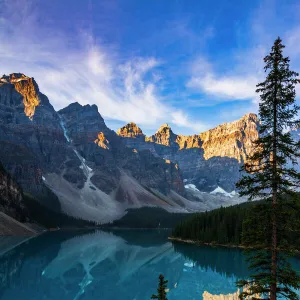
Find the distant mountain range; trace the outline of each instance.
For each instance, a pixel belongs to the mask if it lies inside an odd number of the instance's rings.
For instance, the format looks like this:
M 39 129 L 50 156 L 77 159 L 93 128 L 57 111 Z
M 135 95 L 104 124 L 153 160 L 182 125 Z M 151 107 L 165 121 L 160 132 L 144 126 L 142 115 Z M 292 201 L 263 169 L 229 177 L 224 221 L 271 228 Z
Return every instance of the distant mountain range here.
M 103 223 L 123 217 L 127 208 L 136 208 L 144 206 L 159 206 L 170 212 L 189 212 L 207 210 L 240 202 L 245 200 L 238 197 L 234 185 L 241 175 L 239 171 L 240 167 L 252 151 L 252 141 L 258 137 L 258 120 L 255 114 L 248 114 L 237 121 L 220 125 L 206 132 L 189 136 L 176 135 L 167 124 L 162 125 L 154 135 L 147 138 L 135 123 L 129 123 L 115 132 L 107 127 L 95 104 L 83 106 L 76 102 L 57 112 L 50 103 L 46 95 L 41 93 L 35 80 L 19 72 L 0 78 L 0 160 L 5 170 L 11 177 L 14 183 L 10 185 L 2 179 L 0 193 L 4 194 L 16 185 L 16 191 L 20 187 L 24 193 L 29 194 L 42 204 L 55 211 L 60 211 L 75 217 Z M 22 200 L 15 195 L 11 203 Z M 9 203 L 7 199 L 5 211 L 9 211 Z
M 252 141 L 258 138 L 258 120 L 255 114 L 250 113 L 246 115 L 239 120 L 231 123 L 226 123 L 208 131 L 202 133 L 189 136 L 178 135 L 174 133 L 168 124 L 162 125 L 153 136 L 147 137 L 143 134 L 141 129 L 134 123 L 129 123 L 117 131 L 118 135 L 123 137 L 127 146 L 140 151 L 145 150 L 149 150 L 154 156 L 163 158 L 167 162 L 172 162 L 177 163 L 186 184 L 191 184 L 195 185 L 197 189 L 207 192 L 230 192 L 234 191 L 236 182 L 240 176 L 239 173 L 240 166 L 248 157 L 252 150 Z

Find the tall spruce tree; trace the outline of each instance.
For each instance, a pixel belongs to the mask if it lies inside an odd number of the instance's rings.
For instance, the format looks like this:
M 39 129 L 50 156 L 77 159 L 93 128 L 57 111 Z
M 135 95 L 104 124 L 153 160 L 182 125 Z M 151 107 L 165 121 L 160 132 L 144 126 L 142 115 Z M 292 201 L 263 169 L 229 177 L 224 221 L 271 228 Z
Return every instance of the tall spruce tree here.
M 264 69 L 267 74 L 265 81 L 258 84 L 256 92 L 260 94 L 259 114 L 260 124 L 260 136 L 254 144 L 255 149 L 253 154 L 242 168 L 246 173 L 237 185 L 241 195 L 248 196 L 249 200 L 258 199 L 264 200 L 264 203 L 251 212 L 251 216 L 247 223 L 243 238 L 246 244 L 257 247 L 250 255 L 250 268 L 254 271 L 249 280 L 241 280 L 237 286 L 246 288 L 239 298 L 244 299 L 250 296 L 254 299 L 258 299 L 255 295 L 260 294 L 261 299 L 275 300 L 278 296 L 290 299 L 299 299 L 293 289 L 299 288 L 300 279 L 298 274 L 292 270 L 285 256 L 281 250 L 288 250 L 288 232 L 293 226 L 289 221 L 289 210 L 294 208 L 292 201 L 295 190 L 299 186 L 300 174 L 293 168 L 300 156 L 300 148 L 298 143 L 292 139 L 289 129 L 300 126 L 296 119 L 299 108 L 295 103 L 295 85 L 300 82 L 297 78 L 299 74 L 290 70 L 289 58 L 283 56 L 284 45 L 279 37 L 275 41 L 270 53 L 264 59 L 265 65 Z
M 159 279 L 159 283 L 157 291 L 157 295 L 153 294 L 151 297 L 151 299 L 166 300 L 167 300 L 166 293 L 167 286 L 168 280 L 165 280 L 163 275 L 161 274 L 160 273 Z

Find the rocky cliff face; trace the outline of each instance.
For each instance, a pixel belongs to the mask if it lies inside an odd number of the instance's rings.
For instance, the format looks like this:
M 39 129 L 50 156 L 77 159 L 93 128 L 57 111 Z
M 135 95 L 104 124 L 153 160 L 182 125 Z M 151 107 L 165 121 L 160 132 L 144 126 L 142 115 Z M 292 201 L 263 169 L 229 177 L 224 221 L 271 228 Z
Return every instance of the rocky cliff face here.
M 28 213 L 24 204 L 22 191 L 16 183 L 11 177 L 4 169 L 0 163 L 0 211 L 16 219 L 21 221 L 25 221 Z
M 258 136 L 258 120 L 256 114 L 248 114 L 237 121 L 220 125 L 215 128 L 201 134 L 189 136 L 178 135 L 174 134 L 171 128 L 166 124 L 162 125 L 156 133 L 148 138 L 146 137 L 135 142 L 131 135 L 127 136 L 126 132 L 122 132 L 122 136 L 128 147 L 133 147 L 139 149 L 148 149 L 155 155 L 169 160 L 178 164 L 186 183 L 191 184 L 195 184 L 199 190 L 210 192 L 215 190 L 219 186 L 229 193 L 234 190 L 236 181 L 240 178 L 239 170 L 241 165 L 252 152 L 252 143 Z M 130 133 L 130 124 L 125 126 Z
M 82 106 L 76 102 L 58 112 L 60 123 L 66 140 L 76 159 L 67 158 L 61 165 L 60 172 L 45 173 L 45 183 L 59 196 L 63 210 L 77 217 L 84 215 L 91 220 L 106 222 L 123 215 L 126 208 L 131 207 L 139 207 L 144 205 L 161 206 L 172 211 L 185 209 L 185 204 L 181 202 L 187 200 L 182 197 L 185 192 L 183 182 L 177 165 L 162 158 L 154 157 L 148 149 L 140 151 L 126 147 L 121 137 L 107 127 L 96 106 L 92 105 Z M 195 210 L 194 206 L 188 209 Z
M 146 139 L 146 141 L 153 142 L 157 144 L 174 148 L 178 148 L 177 137 L 177 135 L 175 135 L 168 124 L 163 124 L 157 131 L 155 134 Z
M 103 119 L 99 113 L 97 107 L 93 105 L 82 106 L 77 103 L 70 105 L 59 112 L 67 134 L 72 144 L 76 150 L 88 163 L 90 168 L 94 170 L 91 180 L 97 187 L 108 192 L 113 191 L 116 187 L 121 175 L 120 169 L 131 175 L 144 185 L 157 189 L 161 192 L 167 194 L 171 187 L 180 193 L 184 191 L 182 181 L 180 177 L 178 169 L 171 163 L 166 163 L 163 159 L 155 158 L 147 151 L 141 153 L 127 148 L 120 137 L 106 126 Z M 104 170 L 110 175 L 104 180 L 99 180 Z
M 30 78 L 20 73 L 15 73 L 8 76 L 3 76 L 0 80 L 0 85 L 3 85 L 8 83 L 12 84 L 17 92 L 23 96 L 24 114 L 31 120 L 34 115 L 36 106 L 40 105 L 40 101 L 38 93 L 38 89 L 36 84 L 33 78 Z
M 199 136 L 202 142 L 202 146 L 204 150 L 204 158 L 208 159 L 216 156 L 233 158 L 237 160 L 241 163 L 247 160 L 249 156 L 253 151 L 253 141 L 258 138 L 258 120 L 257 115 L 251 113 L 244 116 L 239 120 L 231 123 L 226 123 L 208 131 L 200 134 Z
M 29 78 L 23 74 L 11 74 L 0 79 L 0 153 L 1 161 L 5 168 L 22 188 L 26 192 L 28 192 L 38 197 L 44 197 L 48 195 L 48 190 L 44 185 L 42 176 L 43 172 L 58 172 L 59 169 L 66 156 L 73 153 L 68 150 L 68 146 L 61 127 L 59 123 L 59 117 L 49 102 L 48 98 L 39 91 L 38 86 L 33 78 Z

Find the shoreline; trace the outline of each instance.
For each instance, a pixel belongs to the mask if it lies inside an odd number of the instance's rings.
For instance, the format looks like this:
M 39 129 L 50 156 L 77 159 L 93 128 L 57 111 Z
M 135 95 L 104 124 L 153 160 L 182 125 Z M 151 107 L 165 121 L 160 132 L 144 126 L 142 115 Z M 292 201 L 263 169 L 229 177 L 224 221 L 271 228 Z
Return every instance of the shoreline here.
M 250 247 L 246 247 L 241 245 L 221 244 L 217 243 L 206 243 L 198 241 L 192 240 L 187 240 L 170 236 L 169 238 L 168 236 L 168 240 L 181 243 L 190 244 L 198 246 L 214 246 L 218 247 L 235 248 L 246 249 L 250 249 Z
M 169 238 L 168 236 L 168 240 L 171 241 L 188 244 L 199 246 L 221 247 L 230 248 L 236 248 L 246 250 L 250 249 L 254 249 L 256 248 L 252 247 L 240 245 L 225 244 L 213 243 L 206 243 L 198 241 L 192 240 L 187 240 L 170 236 Z M 294 251 L 294 255 L 299 255 L 300 251 L 300 249 L 295 249 Z M 277 249 L 280 251 L 286 252 L 286 251 L 282 249 Z

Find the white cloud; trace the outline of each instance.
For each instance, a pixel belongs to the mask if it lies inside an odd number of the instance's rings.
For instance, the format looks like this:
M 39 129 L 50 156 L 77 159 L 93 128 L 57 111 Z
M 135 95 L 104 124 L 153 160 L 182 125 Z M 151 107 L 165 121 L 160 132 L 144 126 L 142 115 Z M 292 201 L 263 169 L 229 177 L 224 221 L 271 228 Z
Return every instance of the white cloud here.
M 117 53 L 107 46 L 96 43 L 92 35 L 79 31 L 78 35 L 71 38 L 61 30 L 46 28 L 39 22 L 31 0 L 17 0 L 13 2 L 5 0 L 1 4 L 0 21 L 0 58 L 1 72 L 8 74 L 14 72 L 21 72 L 36 79 L 41 91 L 46 94 L 55 108 L 60 109 L 75 101 L 84 104 L 96 104 L 103 118 L 127 122 L 132 121 L 148 127 L 156 128 L 161 124 L 167 122 L 175 122 L 179 120 L 171 116 L 179 113 L 177 109 L 166 103 L 160 93 L 159 84 L 161 76 L 159 72 L 160 61 L 153 57 L 143 58 L 132 57 L 121 63 Z M 188 120 L 188 116 L 184 116 L 187 120 L 180 125 L 197 130 Z
M 214 74 L 209 73 L 202 77 L 194 77 L 189 81 L 188 86 L 194 88 L 198 88 L 205 93 L 224 98 L 228 100 L 248 100 L 255 97 L 256 95 L 255 91 L 257 82 L 257 78 L 250 76 L 246 78 L 235 76 L 221 77 L 223 76 L 218 77 Z
M 178 126 L 182 126 L 184 127 L 196 129 L 196 132 L 202 132 L 210 128 L 208 128 L 207 124 L 199 122 L 192 122 L 184 112 L 179 110 L 180 111 L 176 111 L 171 114 L 172 118 L 172 122 Z
M 106 63 L 106 55 L 99 50 L 96 46 L 93 46 L 88 52 L 86 61 L 86 65 L 93 75 L 98 76 L 103 80 L 107 81 L 111 80 L 112 74 L 112 70 L 111 66 Z
M 190 78 L 187 83 L 187 87 L 213 97 L 210 98 L 211 105 L 221 102 L 240 100 L 250 101 L 257 103 L 259 97 L 256 93 L 256 85 L 262 80 L 264 75 L 263 64 L 263 58 L 267 50 L 259 44 L 256 47 L 241 51 L 233 52 L 233 55 L 227 60 L 221 63 L 227 65 L 226 71 L 221 72 L 217 72 L 214 70 L 221 66 L 214 65 L 204 57 L 200 56 L 192 63 L 191 68 Z

